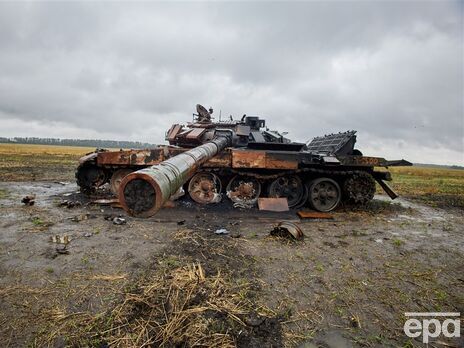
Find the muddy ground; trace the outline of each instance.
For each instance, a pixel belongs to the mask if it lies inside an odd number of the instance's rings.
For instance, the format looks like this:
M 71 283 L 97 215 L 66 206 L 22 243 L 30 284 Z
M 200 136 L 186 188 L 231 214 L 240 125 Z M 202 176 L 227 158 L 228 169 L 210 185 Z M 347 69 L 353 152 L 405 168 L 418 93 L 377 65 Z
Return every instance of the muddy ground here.
M 240 316 L 241 327 L 228 326 L 216 330 L 231 337 L 234 345 L 245 347 L 344 347 L 423 346 L 421 338 L 409 339 L 403 332 L 404 312 L 464 312 L 464 218 L 462 210 L 434 208 L 403 199 L 393 203 L 381 195 L 364 208 L 341 207 L 329 220 L 299 220 L 295 211 L 275 213 L 235 209 L 227 203 L 211 206 L 198 206 L 185 197 L 148 220 L 129 217 L 119 208 L 91 203 L 78 192 L 74 183 L 42 182 L 0 182 L 0 309 L 0 346 L 60 346 L 85 344 L 94 346 L 125 345 L 121 340 L 111 341 L 99 324 L 91 329 L 81 324 L 104 316 L 120 303 L 130 287 L 158 271 L 168 275 L 163 281 L 172 278 L 171 272 L 193 264 L 201 264 L 207 276 L 224 276 L 236 288 L 247 292 L 232 291 L 230 297 L 235 299 L 242 294 L 245 307 L 253 313 Z M 299 224 L 305 235 L 304 241 L 295 241 L 269 236 L 269 232 L 280 220 L 290 220 Z M 449 340 L 441 336 L 431 340 L 431 346 L 463 346 L 463 340 Z M 36 205 L 24 206 L 20 199 L 27 194 L 36 194 Z M 93 342 L 79 331 L 102 333 Z M 186 341 L 169 340 L 165 345 L 187 346 Z M 71 208 L 59 204 L 66 200 L 82 204 Z M 118 226 L 112 220 L 120 215 L 127 221 Z M 214 234 L 220 227 L 229 230 L 227 235 Z M 251 320 L 254 312 L 259 320 Z

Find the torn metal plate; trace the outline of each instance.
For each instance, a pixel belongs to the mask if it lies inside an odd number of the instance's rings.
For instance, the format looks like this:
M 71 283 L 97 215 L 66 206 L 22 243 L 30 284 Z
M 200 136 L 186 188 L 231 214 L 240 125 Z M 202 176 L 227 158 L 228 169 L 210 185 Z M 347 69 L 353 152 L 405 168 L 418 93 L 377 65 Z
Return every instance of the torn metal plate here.
M 258 200 L 258 204 L 259 210 L 269 211 L 280 212 L 289 211 L 288 202 L 287 198 L 259 198 Z
M 328 213 L 313 211 L 298 211 L 297 213 L 299 217 L 305 219 L 305 218 L 312 219 L 333 219 L 333 215 Z

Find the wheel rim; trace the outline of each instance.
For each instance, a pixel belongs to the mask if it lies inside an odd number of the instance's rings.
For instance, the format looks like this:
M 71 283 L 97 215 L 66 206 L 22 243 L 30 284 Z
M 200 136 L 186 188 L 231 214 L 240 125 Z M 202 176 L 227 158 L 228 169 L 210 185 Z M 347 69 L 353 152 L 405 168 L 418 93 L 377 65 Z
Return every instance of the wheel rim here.
M 227 187 L 227 196 L 235 203 L 243 203 L 249 205 L 256 203 L 261 192 L 261 184 L 256 178 L 244 176 L 236 176 L 232 178 Z
M 118 195 L 118 192 L 120 184 L 124 177 L 131 173 L 133 171 L 129 169 L 118 169 L 111 177 L 110 182 L 111 190 L 114 194 Z
M 334 180 L 326 178 L 314 180 L 309 186 L 309 201 L 311 206 L 316 210 L 324 212 L 330 211 L 336 208 L 340 201 L 341 195 L 339 186 Z
M 221 195 L 222 187 L 221 182 L 216 174 L 210 173 L 197 173 L 190 181 L 188 187 L 188 191 L 191 198 L 195 201 L 201 204 L 205 204 L 216 203 L 221 200 Z
M 286 176 L 275 179 L 270 185 L 269 190 L 269 197 L 279 198 L 282 197 L 287 198 L 289 208 L 297 205 L 301 200 L 305 192 L 303 184 L 300 178 L 296 176 Z

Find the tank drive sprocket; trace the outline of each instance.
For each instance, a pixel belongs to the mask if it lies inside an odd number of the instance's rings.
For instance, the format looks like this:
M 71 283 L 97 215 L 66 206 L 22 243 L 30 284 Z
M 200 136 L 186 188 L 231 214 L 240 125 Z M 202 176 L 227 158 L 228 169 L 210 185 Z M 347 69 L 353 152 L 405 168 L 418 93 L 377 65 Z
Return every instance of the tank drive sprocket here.
M 376 191 L 375 180 L 372 175 L 366 172 L 357 172 L 345 178 L 343 185 L 343 192 L 345 200 L 352 203 L 361 204 L 365 204 L 372 200 Z
M 87 162 L 79 166 L 75 174 L 78 185 L 83 193 L 90 193 L 102 185 L 107 181 L 108 177 L 106 171 L 102 168 L 91 162 Z

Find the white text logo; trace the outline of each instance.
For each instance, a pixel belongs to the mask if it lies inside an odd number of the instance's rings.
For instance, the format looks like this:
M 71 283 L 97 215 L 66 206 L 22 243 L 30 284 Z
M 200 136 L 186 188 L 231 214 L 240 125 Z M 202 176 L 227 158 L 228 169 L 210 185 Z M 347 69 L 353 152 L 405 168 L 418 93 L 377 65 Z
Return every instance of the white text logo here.
M 406 335 L 411 338 L 416 338 L 422 335 L 422 343 L 428 343 L 430 338 L 436 338 L 442 335 L 448 338 L 456 337 L 460 337 L 460 318 L 459 320 L 460 313 L 450 312 L 451 313 L 431 312 L 406 312 L 405 316 L 409 318 L 406 321 L 403 328 Z

